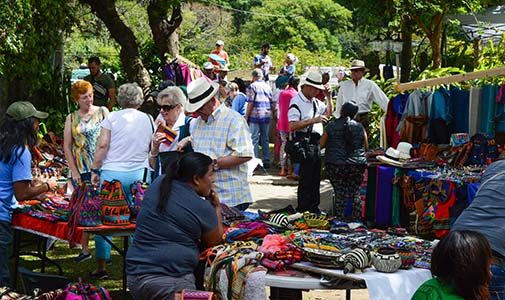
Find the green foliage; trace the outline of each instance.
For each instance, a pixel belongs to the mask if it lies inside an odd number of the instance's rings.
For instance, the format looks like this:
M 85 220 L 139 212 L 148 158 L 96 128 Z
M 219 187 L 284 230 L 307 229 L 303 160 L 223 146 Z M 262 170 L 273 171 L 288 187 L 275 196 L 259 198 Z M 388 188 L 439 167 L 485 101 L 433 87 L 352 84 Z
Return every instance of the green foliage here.
M 340 44 L 338 39 L 338 35 L 346 31 L 350 22 L 351 16 L 351 12 L 342 6 L 330 0 L 294 0 L 289 2 L 273 0 L 264 0 L 262 6 L 256 7 L 251 10 L 254 14 L 249 22 L 242 27 L 242 34 L 247 37 L 243 39 L 250 45 L 260 45 L 264 42 L 269 42 L 276 47 L 287 49 L 298 47 L 314 51 L 334 51 L 337 56 L 340 56 Z
M 32 95 L 37 94 L 41 91 L 47 91 L 48 87 L 52 87 L 54 81 L 60 81 L 59 76 L 55 76 L 54 68 L 58 66 L 53 61 L 58 50 L 62 43 L 63 30 L 69 27 L 73 21 L 72 14 L 68 12 L 72 11 L 72 2 L 63 0 L 43 1 L 35 1 L 18 0 L 14 1 L 2 1 L 0 19 L 2 26 L 6 25 L 3 38 L 0 43 L 0 72 L 8 82 L 15 80 L 22 80 L 25 84 L 28 94 Z M 53 99 L 45 99 L 48 101 Z

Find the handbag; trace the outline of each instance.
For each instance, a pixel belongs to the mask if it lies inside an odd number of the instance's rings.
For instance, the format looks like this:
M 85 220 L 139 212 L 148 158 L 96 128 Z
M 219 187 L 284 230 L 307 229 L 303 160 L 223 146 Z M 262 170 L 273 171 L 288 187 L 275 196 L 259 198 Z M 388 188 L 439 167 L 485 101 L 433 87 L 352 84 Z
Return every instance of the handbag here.
M 132 197 L 132 201 L 129 204 L 131 212 L 130 221 L 133 223 L 135 223 L 141 208 L 145 192 L 147 189 L 149 185 L 145 181 L 135 181 L 132 185 L 131 183 L 130 189 Z
M 92 284 L 82 282 L 81 278 L 78 279 L 80 280 L 76 283 L 69 284 L 61 295 L 57 296 L 56 300 L 113 300 L 109 293 L 108 290 L 102 287 L 96 286 Z
M 116 180 L 108 181 L 105 180 L 102 185 L 99 195 L 103 202 L 102 205 L 102 221 L 104 225 L 129 225 L 131 212 L 129 207 L 120 181 Z
M 67 225 L 69 227 L 68 236 L 70 247 L 81 241 L 76 241 L 76 227 L 80 226 L 91 227 L 102 225 L 102 202 L 93 186 L 90 182 L 85 181 L 73 191 L 70 203 L 70 209 L 71 213 Z

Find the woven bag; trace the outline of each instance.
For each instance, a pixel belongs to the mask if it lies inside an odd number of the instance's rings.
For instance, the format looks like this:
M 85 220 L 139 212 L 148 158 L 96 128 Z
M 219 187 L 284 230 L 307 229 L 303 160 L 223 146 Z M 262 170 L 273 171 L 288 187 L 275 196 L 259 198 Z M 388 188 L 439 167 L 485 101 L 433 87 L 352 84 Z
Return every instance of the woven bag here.
M 75 244 L 81 242 L 76 240 L 76 227 L 80 226 L 91 227 L 102 225 L 102 202 L 91 183 L 86 181 L 76 188 L 72 194 L 70 204 L 70 216 L 67 223 L 69 228 L 68 233 L 68 239 L 71 247 L 75 246 Z
M 132 197 L 132 201 L 129 204 L 131 212 L 130 221 L 133 223 L 135 223 L 139 213 L 140 213 L 141 206 L 144 198 L 145 191 L 147 190 L 148 186 L 147 182 L 135 181 L 130 187 Z
M 129 225 L 131 212 L 129 207 L 120 181 L 116 180 L 110 181 L 111 182 L 105 180 L 102 184 L 101 190 L 99 195 L 102 201 L 102 221 L 104 225 L 113 225 L 117 226 L 122 225 Z

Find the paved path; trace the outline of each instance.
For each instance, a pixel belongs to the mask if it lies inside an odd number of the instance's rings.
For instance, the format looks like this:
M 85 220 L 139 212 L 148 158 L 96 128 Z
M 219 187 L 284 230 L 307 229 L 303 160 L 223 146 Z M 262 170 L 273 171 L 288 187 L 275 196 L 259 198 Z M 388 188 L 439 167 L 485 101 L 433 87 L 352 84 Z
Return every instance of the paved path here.
M 290 204 L 296 209 L 297 203 L 297 181 L 289 180 L 285 178 L 269 174 L 249 176 L 249 182 L 254 202 L 248 209 L 255 211 L 258 209 L 265 210 L 271 210 L 283 208 Z M 330 212 L 332 200 L 332 187 L 328 180 L 321 181 L 321 200 L 320 209 L 323 211 Z

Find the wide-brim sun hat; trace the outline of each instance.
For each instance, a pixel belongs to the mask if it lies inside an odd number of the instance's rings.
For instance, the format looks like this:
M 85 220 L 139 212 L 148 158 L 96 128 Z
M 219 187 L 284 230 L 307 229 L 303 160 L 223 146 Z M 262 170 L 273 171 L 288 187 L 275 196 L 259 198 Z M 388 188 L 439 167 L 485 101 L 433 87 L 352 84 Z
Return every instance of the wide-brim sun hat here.
M 366 71 L 370 70 L 365 66 L 365 61 L 356 59 L 351 62 L 351 67 L 349 68 L 350 70 L 359 69 L 364 69 Z
M 300 86 L 307 85 L 309 85 L 316 88 L 320 90 L 324 90 L 325 88 L 322 82 L 322 73 L 318 71 L 312 71 L 308 73 L 306 77 L 301 79 Z
M 219 89 L 219 83 L 209 81 L 206 77 L 202 77 L 193 81 L 188 85 L 187 90 L 188 96 L 188 100 L 185 105 L 185 110 L 190 113 L 196 112 L 199 109 L 215 96 Z

